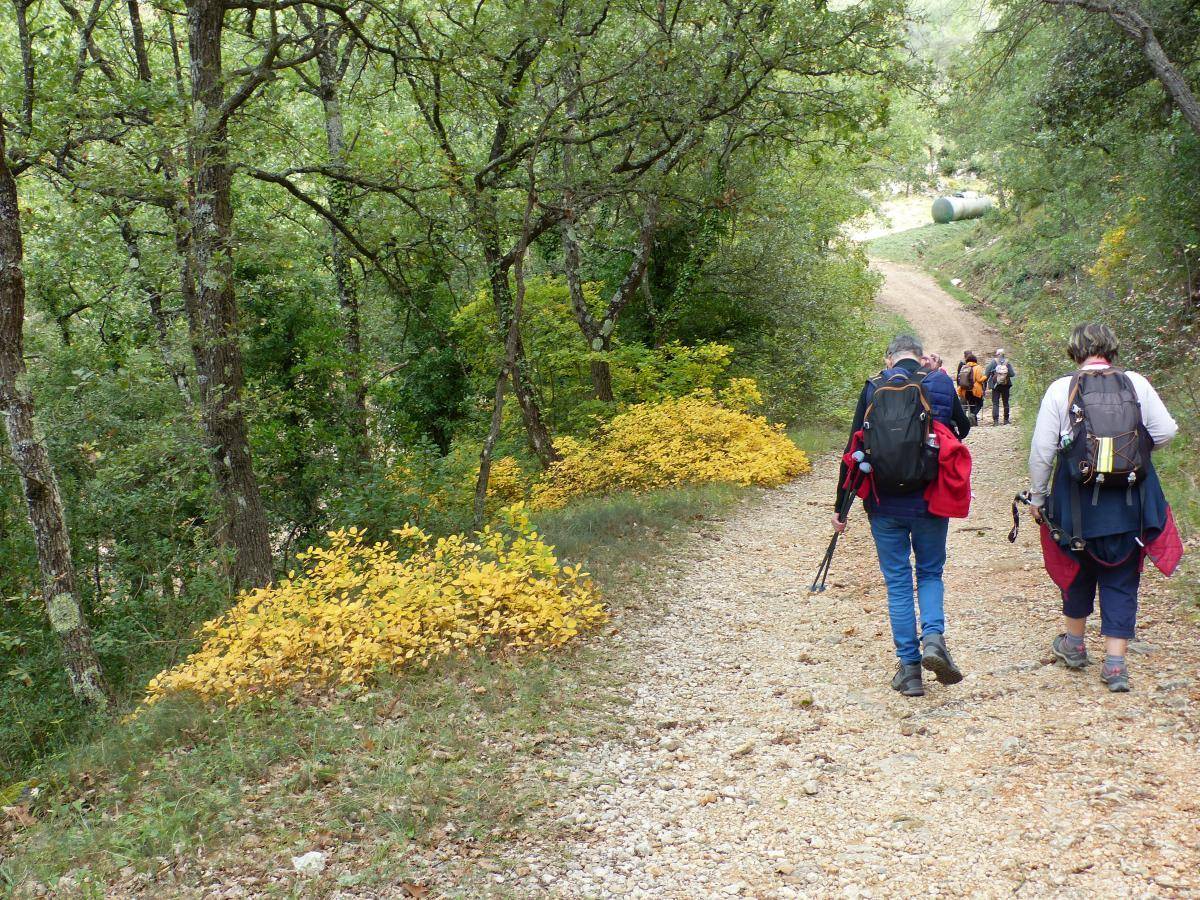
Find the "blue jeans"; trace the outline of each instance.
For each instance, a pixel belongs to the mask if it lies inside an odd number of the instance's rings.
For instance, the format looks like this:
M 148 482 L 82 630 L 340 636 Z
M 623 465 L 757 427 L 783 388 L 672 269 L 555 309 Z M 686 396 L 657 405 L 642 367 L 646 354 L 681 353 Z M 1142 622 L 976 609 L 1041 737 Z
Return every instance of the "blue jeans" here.
M 944 633 L 944 585 L 942 576 L 947 554 L 948 519 L 935 517 L 903 518 L 875 515 L 869 519 L 887 592 L 890 622 L 897 656 L 904 663 L 920 662 L 921 652 L 915 618 L 912 555 L 916 558 L 916 605 L 920 608 L 921 634 Z

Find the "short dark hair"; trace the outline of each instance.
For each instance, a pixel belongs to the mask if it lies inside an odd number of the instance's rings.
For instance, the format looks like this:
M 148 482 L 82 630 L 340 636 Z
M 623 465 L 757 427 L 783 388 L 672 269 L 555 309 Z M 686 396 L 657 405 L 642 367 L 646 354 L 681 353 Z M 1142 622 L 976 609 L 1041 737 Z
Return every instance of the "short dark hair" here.
M 1119 354 L 1119 342 L 1115 333 L 1107 325 L 1100 323 L 1084 323 L 1075 327 L 1068 341 L 1067 354 L 1077 364 L 1081 364 L 1091 357 L 1100 357 L 1114 364 Z
M 970 362 L 977 363 L 978 361 L 977 356 L 973 352 L 967 351 L 964 355 L 964 362 Z

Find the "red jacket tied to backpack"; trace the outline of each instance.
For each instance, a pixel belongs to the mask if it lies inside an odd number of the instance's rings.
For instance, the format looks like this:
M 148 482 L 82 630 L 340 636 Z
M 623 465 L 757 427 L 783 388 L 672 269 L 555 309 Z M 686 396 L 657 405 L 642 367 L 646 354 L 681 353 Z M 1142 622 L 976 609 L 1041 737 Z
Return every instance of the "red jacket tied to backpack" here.
M 938 421 L 934 421 L 933 428 L 939 440 L 939 466 L 937 479 L 926 488 L 925 495 L 931 515 L 949 518 L 967 518 L 972 497 L 971 480 L 972 460 L 968 448 L 948 427 Z
M 933 430 L 939 440 L 938 469 L 937 477 L 925 488 L 924 495 L 930 515 L 948 518 L 967 518 L 972 495 L 971 480 L 972 461 L 968 447 L 945 425 L 936 419 L 933 423 Z M 851 445 L 844 458 L 847 468 L 847 479 L 843 487 L 850 488 L 859 464 L 852 455 L 862 447 L 862 430 L 854 434 Z M 867 473 L 858 488 L 857 494 L 862 500 L 874 493 L 874 484 L 871 475 Z

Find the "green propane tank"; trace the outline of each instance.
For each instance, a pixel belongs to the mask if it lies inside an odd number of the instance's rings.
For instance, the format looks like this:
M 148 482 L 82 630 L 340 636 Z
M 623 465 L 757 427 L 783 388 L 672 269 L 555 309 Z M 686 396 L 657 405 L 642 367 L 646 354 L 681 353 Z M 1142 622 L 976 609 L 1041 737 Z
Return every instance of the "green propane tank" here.
M 956 195 L 936 198 L 933 203 L 931 211 L 934 222 L 940 224 L 981 217 L 985 213 L 992 208 L 992 202 L 990 198 L 976 195 L 972 196 Z

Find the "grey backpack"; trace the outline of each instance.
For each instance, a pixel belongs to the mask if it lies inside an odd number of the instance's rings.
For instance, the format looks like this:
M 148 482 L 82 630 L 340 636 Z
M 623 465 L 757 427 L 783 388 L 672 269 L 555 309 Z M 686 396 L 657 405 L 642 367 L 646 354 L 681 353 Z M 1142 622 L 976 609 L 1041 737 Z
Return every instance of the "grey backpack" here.
M 1142 421 L 1140 404 L 1132 382 L 1123 370 L 1113 367 L 1102 369 L 1086 369 L 1073 374 L 1069 391 L 1069 416 L 1072 430 L 1070 444 L 1066 449 L 1066 459 L 1071 476 L 1078 484 L 1090 484 L 1096 487 L 1130 487 L 1139 483 L 1145 478 L 1152 443 Z

